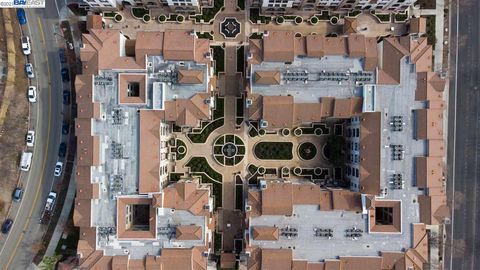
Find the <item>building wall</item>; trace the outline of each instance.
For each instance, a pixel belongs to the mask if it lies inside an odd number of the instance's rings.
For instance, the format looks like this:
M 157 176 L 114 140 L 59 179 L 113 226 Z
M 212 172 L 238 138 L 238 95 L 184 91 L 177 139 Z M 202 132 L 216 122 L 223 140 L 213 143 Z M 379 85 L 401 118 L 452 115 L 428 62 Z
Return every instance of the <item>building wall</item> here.
M 115 9 L 117 8 L 117 4 L 116 0 L 83 0 L 83 2 L 93 9 Z
M 382 12 L 396 12 L 405 10 L 416 1 L 412 0 L 378 0 L 376 4 L 371 0 L 252 0 L 251 2 L 252 6 L 260 6 L 262 10 L 262 13 L 269 14 L 294 14 L 297 12 L 331 10 L 347 12 L 354 10 L 376 10 Z
M 352 191 L 359 191 L 359 172 L 360 150 L 360 124 L 359 117 L 352 117 L 350 125 L 347 126 L 346 131 L 346 137 L 347 149 L 349 149 L 347 159 L 346 173 L 347 177 L 350 181 L 350 186 Z
M 171 137 L 170 125 L 164 122 L 163 121 L 160 125 L 160 160 L 159 173 L 160 185 L 163 189 L 168 183 L 169 164 L 168 147 L 168 141 Z

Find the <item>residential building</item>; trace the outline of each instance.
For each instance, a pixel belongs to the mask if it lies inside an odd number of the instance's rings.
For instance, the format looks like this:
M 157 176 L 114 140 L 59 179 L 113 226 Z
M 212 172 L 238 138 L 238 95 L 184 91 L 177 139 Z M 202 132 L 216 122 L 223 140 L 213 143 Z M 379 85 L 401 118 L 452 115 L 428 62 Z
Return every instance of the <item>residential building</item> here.
M 99 10 L 117 9 L 126 6 L 134 7 L 157 8 L 167 8 L 169 12 L 186 13 L 200 13 L 202 7 L 213 7 L 213 0 L 83 0 L 84 4 L 88 5 L 90 9 Z
M 334 0 L 252 0 L 252 6 L 257 7 L 261 7 L 262 12 L 268 14 L 294 14 L 300 12 L 319 12 L 325 10 L 329 10 L 337 12 L 350 12 L 356 10 L 364 10 L 382 12 L 403 12 L 416 1 L 410 0 Z
M 319 180 L 317 185 L 304 181 L 302 174 L 294 173 L 284 179 L 260 178 L 259 186 L 250 186 L 246 203 L 247 222 L 245 255 L 248 269 L 380 269 L 422 269 L 428 261 L 428 247 L 427 230 L 444 222 L 449 213 L 445 198 L 443 113 L 445 109 L 443 93 L 445 80 L 432 71 L 432 49 L 422 33 L 412 33 L 408 36 L 384 38 L 381 42 L 355 33 L 344 37 L 323 37 L 315 35 L 296 37 L 290 31 L 269 31 L 260 39 L 251 39 L 248 60 L 249 91 L 247 95 L 247 114 L 254 128 L 270 131 L 292 130 L 296 137 L 295 130 L 331 123 L 341 127 L 333 134 L 345 138 L 346 159 L 342 177 L 349 182 L 348 190 L 332 186 L 332 176 Z M 319 132 L 317 138 L 330 134 Z M 420 26 L 410 30 L 424 28 Z
M 176 158 L 170 149 L 175 147 L 171 134 L 174 124 L 188 129 L 197 127 L 202 120 L 209 120 L 215 104 L 212 96 L 215 80 L 210 80 L 213 73 L 208 40 L 200 40 L 187 31 L 139 32 L 135 40 L 129 40 L 118 30 L 89 29 L 89 33 L 82 36 L 83 44 L 80 51 L 83 73 L 76 76 L 75 83 L 78 115 L 74 122 L 77 140 L 77 161 L 74 175 L 77 188 L 74 210 L 74 225 L 80 227 L 80 238 L 78 246 L 79 269 L 116 269 L 120 267 L 136 268 L 145 265 L 166 269 L 206 269 L 208 254 L 212 248 L 213 200 L 210 185 L 202 184 L 195 178 L 187 177 L 173 184 L 169 183 L 168 175 Z

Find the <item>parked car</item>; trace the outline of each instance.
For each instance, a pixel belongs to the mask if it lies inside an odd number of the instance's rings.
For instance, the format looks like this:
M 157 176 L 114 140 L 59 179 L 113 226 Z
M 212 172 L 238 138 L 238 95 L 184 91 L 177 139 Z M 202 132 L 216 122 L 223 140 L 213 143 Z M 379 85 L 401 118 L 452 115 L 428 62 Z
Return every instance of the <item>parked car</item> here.
M 64 90 L 63 93 L 63 104 L 68 105 L 70 104 L 70 91 L 68 90 Z
M 63 167 L 63 162 L 60 162 L 58 161 L 55 166 L 54 171 L 54 176 L 58 176 L 57 177 L 61 175 Z
M 24 55 L 30 55 L 31 53 L 31 47 L 30 40 L 28 36 L 25 36 L 21 37 L 21 42 L 22 50 Z
M 69 124 L 67 122 L 63 122 L 62 127 L 62 134 L 67 135 L 69 132 Z
M 27 132 L 26 139 L 26 143 L 28 147 L 32 147 L 34 146 L 35 136 L 35 131 L 30 130 L 30 131 Z
M 65 158 L 66 153 L 66 149 L 67 147 L 65 142 L 62 142 L 59 147 L 59 151 L 58 153 L 59 157 L 63 158 L 64 156 Z
M 27 77 L 31 79 L 34 78 L 34 74 L 33 65 L 31 63 L 27 63 L 26 65 L 25 63 L 25 70 Z
M 37 97 L 36 88 L 35 86 L 29 86 L 28 89 L 28 98 L 29 102 L 34 103 L 37 101 Z
M 27 23 L 26 15 L 25 14 L 25 10 L 23 8 L 19 8 L 18 10 L 17 8 L 17 17 L 20 24 L 21 25 L 23 25 Z
M 61 71 L 62 81 L 64 82 L 68 82 L 70 81 L 70 77 L 69 70 L 66 68 L 62 68 Z
M 3 222 L 1 230 L 3 234 L 7 234 L 10 230 L 13 224 L 13 220 L 11 219 L 7 219 Z
M 59 54 L 60 62 L 62 63 L 66 63 L 66 59 L 65 50 L 64 48 L 60 48 L 59 50 Z
M 21 187 L 17 187 L 17 189 L 16 187 L 13 193 L 13 200 L 14 202 L 18 202 L 22 199 L 23 195 L 23 189 Z

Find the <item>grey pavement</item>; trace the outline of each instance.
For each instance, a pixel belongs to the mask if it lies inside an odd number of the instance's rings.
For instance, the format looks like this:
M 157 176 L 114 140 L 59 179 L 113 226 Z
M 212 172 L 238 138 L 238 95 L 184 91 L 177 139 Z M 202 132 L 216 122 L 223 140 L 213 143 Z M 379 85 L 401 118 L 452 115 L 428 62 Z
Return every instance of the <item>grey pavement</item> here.
M 480 135 L 478 131 L 480 124 L 480 109 L 478 105 L 480 101 L 479 87 L 480 73 L 479 59 L 480 55 L 479 49 L 480 21 L 478 14 L 480 7 L 480 1 L 467 0 L 469 1 L 456 1 L 452 3 L 451 14 L 451 70 L 449 126 L 448 157 L 448 173 L 447 190 L 448 198 L 451 203 L 452 212 L 451 225 L 446 225 L 445 264 L 445 269 L 457 270 L 472 269 L 478 269 L 480 245 L 480 213 L 480 201 L 478 197 L 480 190 Z M 457 10 L 457 2 L 461 3 Z

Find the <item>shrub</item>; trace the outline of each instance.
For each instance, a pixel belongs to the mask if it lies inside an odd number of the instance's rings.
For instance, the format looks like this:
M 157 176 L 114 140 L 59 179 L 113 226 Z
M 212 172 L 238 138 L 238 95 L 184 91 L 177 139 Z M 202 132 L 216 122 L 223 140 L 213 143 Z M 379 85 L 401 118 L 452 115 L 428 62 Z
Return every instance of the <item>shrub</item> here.
M 123 21 L 123 16 L 121 14 L 117 13 L 116 13 L 114 17 L 114 21 L 116 22 L 120 22 Z
M 317 17 L 315 16 L 314 16 L 310 18 L 310 23 L 314 25 L 316 25 L 318 22 L 319 21 Z
M 167 18 L 166 16 L 162 14 L 163 15 L 159 15 L 158 20 L 161 24 L 162 23 L 166 22 Z
M 285 20 L 283 16 L 280 16 L 276 17 L 276 23 L 278 24 L 282 24 L 286 21 Z
M 300 157 L 304 160 L 310 160 L 314 158 L 316 156 L 317 152 L 316 146 L 313 143 L 309 142 L 304 142 L 299 146 L 298 153 Z

